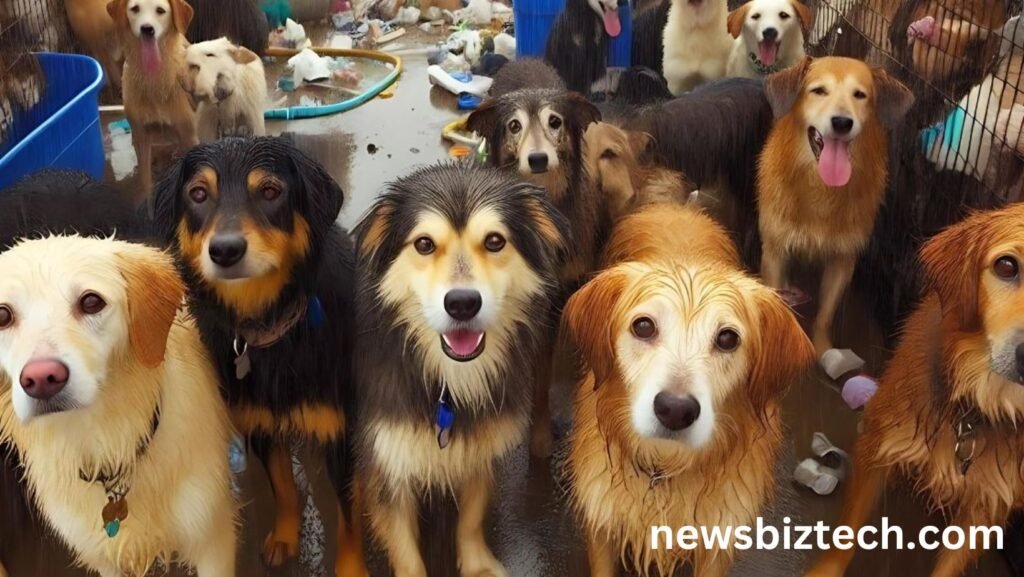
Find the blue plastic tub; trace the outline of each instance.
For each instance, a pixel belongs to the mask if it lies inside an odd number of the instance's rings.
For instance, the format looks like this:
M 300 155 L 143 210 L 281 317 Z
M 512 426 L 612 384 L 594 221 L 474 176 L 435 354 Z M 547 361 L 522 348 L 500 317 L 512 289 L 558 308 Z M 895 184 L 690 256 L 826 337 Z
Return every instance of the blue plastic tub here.
M 102 136 L 99 120 L 98 93 L 103 84 L 103 72 L 98 62 L 88 56 L 39 52 L 37 56 L 46 78 L 41 100 L 35 107 L 17 114 L 6 141 L 0 143 L 0 189 L 9 186 L 27 174 L 47 167 L 83 170 L 99 180 L 103 177 L 105 164 Z
M 545 51 L 547 38 L 558 16 L 564 8 L 565 0 L 515 0 L 513 4 L 515 28 L 517 57 L 543 57 Z

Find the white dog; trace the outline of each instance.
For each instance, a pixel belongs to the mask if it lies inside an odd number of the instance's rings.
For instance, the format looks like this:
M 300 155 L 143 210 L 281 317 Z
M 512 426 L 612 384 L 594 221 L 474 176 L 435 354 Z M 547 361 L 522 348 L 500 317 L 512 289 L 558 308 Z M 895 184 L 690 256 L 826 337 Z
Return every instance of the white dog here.
M 186 52 L 187 68 L 180 79 L 182 86 L 198 104 L 197 113 L 200 142 L 209 143 L 226 136 L 265 136 L 264 107 L 268 99 L 264 68 L 260 58 L 248 49 L 234 45 L 226 37 L 191 45 Z
M 728 35 L 727 22 L 728 11 L 727 0 L 672 0 L 663 37 L 664 55 L 664 76 L 672 94 L 677 96 L 692 89 L 701 84 L 724 77 L 734 40 Z
M 814 17 L 810 9 L 798 0 L 752 0 L 728 14 L 728 30 L 734 39 L 732 51 L 728 64 L 727 77 L 762 78 L 767 75 L 789 67 L 803 60 L 805 56 L 804 34 L 812 29 Z

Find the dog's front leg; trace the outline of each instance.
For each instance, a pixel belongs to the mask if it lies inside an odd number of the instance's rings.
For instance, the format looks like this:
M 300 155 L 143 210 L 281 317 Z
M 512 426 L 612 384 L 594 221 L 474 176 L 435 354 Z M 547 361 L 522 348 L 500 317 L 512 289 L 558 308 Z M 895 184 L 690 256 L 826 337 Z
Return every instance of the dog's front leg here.
M 776 246 L 764 241 L 761 268 L 761 275 L 765 284 L 774 289 L 779 290 L 785 289 L 786 279 L 786 258 L 785 253 Z
M 197 577 L 234 577 L 236 564 L 236 546 L 237 542 L 236 529 L 232 510 L 228 507 L 216 517 L 208 532 L 197 539 L 194 547 L 197 551 L 194 561 Z
M 264 541 L 262 552 L 263 561 L 270 567 L 280 567 L 285 561 L 298 555 L 301 522 L 300 501 L 293 474 L 291 453 L 288 447 L 280 441 L 274 440 L 266 443 L 254 443 L 254 449 L 266 468 L 270 478 L 275 498 L 275 519 L 274 528 Z
M 587 538 L 588 558 L 591 577 L 615 577 L 617 573 L 618 559 L 617 550 L 604 538 L 591 531 Z
M 137 160 L 138 191 L 142 198 L 148 197 L 152 197 L 152 139 L 148 129 L 142 122 L 130 122 L 132 129 L 132 135 L 133 145 L 135 149 Z
M 547 341 L 547 346 L 542 346 L 537 356 L 534 374 L 534 395 L 532 408 L 531 425 L 530 451 L 532 456 L 538 459 L 546 459 L 552 454 L 553 440 L 549 395 L 552 381 L 554 346 L 553 339 Z
M 967 569 L 977 561 L 983 551 L 982 547 L 971 547 L 968 543 L 959 549 L 941 549 L 938 555 L 937 563 L 930 577 L 961 577 Z M 960 527 L 965 535 L 969 535 L 973 538 L 971 527 L 1003 527 L 1006 523 L 1006 516 L 994 517 L 987 514 L 982 507 L 963 505 L 953 519 L 949 526 Z
M 376 540 L 383 545 L 386 552 L 395 577 L 427 577 L 426 567 L 420 555 L 419 542 L 418 503 L 416 495 L 407 484 L 385 487 L 371 479 L 359 478 L 357 482 L 362 491 L 371 529 Z M 381 492 L 387 492 L 387 502 L 383 501 Z
M 456 544 L 461 577 L 507 577 L 507 573 L 502 565 L 494 556 L 487 544 L 484 533 L 484 522 L 489 506 L 493 485 L 493 478 L 490 471 L 483 471 L 465 483 L 458 496 L 459 517 L 457 527 Z
M 816 351 L 819 357 L 832 347 L 831 335 L 834 317 L 838 307 L 852 278 L 856 262 L 856 255 L 841 255 L 835 257 L 827 263 L 823 274 L 821 286 L 821 305 L 815 320 L 812 338 Z

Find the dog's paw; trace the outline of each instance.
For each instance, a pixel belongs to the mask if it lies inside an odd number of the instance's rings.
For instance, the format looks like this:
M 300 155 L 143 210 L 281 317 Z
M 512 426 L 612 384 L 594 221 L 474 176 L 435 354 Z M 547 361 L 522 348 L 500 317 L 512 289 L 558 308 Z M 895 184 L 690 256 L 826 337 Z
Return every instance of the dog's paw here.
M 335 577 L 369 577 L 369 573 L 364 559 L 362 555 L 344 554 L 339 553 L 335 562 Z
M 483 556 L 479 557 L 471 562 L 467 562 L 461 563 L 460 572 L 460 577 L 508 577 L 508 574 L 504 567 L 488 552 Z
M 262 551 L 263 562 L 270 567 L 279 567 L 289 560 L 296 557 L 299 551 L 299 534 L 297 530 L 293 533 L 290 531 L 283 531 L 275 530 L 269 534 L 265 540 Z
M 547 459 L 552 455 L 553 445 L 553 439 L 550 425 L 534 425 L 531 432 L 530 449 L 531 456 L 537 459 Z

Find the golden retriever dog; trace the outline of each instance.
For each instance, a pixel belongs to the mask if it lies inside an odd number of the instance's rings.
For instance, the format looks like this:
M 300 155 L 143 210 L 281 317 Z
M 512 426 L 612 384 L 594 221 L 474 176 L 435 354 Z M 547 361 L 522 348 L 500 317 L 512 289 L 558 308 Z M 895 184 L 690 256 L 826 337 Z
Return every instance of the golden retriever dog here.
M 1024 463 L 1024 387 L 1024 334 L 1021 324 L 1024 301 L 1020 272 L 1024 251 L 1024 205 L 1016 204 L 1004 209 L 976 214 L 930 239 L 921 250 L 921 259 L 929 284 L 922 302 L 906 323 L 899 345 L 880 382 L 879 391 L 866 406 L 863 431 L 856 445 L 854 473 L 846 499 L 841 523 L 857 530 L 868 521 L 892 471 L 906 475 L 934 508 L 946 512 L 953 526 L 1004 526 L 1012 513 L 1024 507 L 1024 481 L 1019 473 Z M 979 550 L 940 550 L 932 577 L 957 577 L 978 558 Z M 843 575 L 855 551 L 830 550 L 807 574 L 816 577 L 838 577 Z
M 587 541 L 592 577 L 613 577 L 621 562 L 640 575 L 672 575 L 677 568 L 689 564 L 700 577 L 724 577 L 733 563 L 734 550 L 651 549 L 651 526 L 736 526 L 752 524 L 773 495 L 775 462 L 783 439 L 779 400 L 785 390 L 813 361 L 813 346 L 780 296 L 741 271 L 741 260 L 725 229 L 695 209 L 662 203 L 623 218 L 616 226 L 607 253 L 608 268 L 571 297 L 563 317 L 564 326 L 577 345 L 583 361 L 583 377 L 577 385 L 568 463 L 571 496 Z
M 98 60 L 101 64 L 110 86 L 119 92 L 122 78 L 122 58 L 121 47 L 117 41 L 115 22 L 108 13 L 106 7 L 110 0 L 65 0 L 65 9 L 72 30 L 86 52 Z
M 105 577 L 144 575 L 155 562 L 175 560 L 195 568 L 200 577 L 231 577 L 235 576 L 236 506 L 231 493 L 227 455 L 230 433 L 228 416 L 218 393 L 218 378 L 194 326 L 180 310 L 185 290 L 170 256 L 148 247 L 107 239 L 53 236 L 19 243 L 0 256 L 0 383 L 0 439 L 11 441 L 19 453 L 32 497 L 49 525 L 75 555 L 77 562 Z
M 197 104 L 197 119 L 199 138 L 202 143 L 210 143 L 227 136 L 248 137 L 265 135 L 264 108 L 267 102 L 267 88 L 263 64 L 258 55 L 246 48 L 234 45 L 226 37 L 190 45 L 186 51 L 186 69 L 180 78 L 182 87 Z
M 152 150 L 156 139 L 168 128 L 175 134 L 180 153 L 198 144 L 195 115 L 188 96 L 179 84 L 179 78 L 185 71 L 185 53 L 187 42 L 184 35 L 192 18 L 193 10 L 185 0 L 112 0 L 107 6 L 108 13 L 115 23 L 119 42 L 125 56 L 122 80 L 122 93 L 126 115 L 132 129 L 132 137 L 137 159 L 140 193 L 149 194 L 152 188 Z
M 831 57 L 814 60 L 807 59 L 798 65 L 767 77 L 764 87 L 777 119 L 759 160 L 757 192 L 763 248 L 761 274 L 768 285 L 780 290 L 786 286 L 786 269 L 789 261 L 795 257 L 824 262 L 820 304 L 811 337 L 819 356 L 832 347 L 831 332 L 834 314 L 852 277 L 857 258 L 868 244 L 887 181 L 888 137 L 885 129 L 899 123 L 915 99 L 909 90 L 882 70 L 870 68 L 858 60 Z
M 810 31 L 814 24 L 814 16 L 810 8 L 798 0 L 751 0 L 730 13 L 727 22 L 729 33 L 735 39 L 727 68 L 727 77 L 762 78 L 766 75 L 795 65 L 805 58 L 804 41 L 805 33 Z

